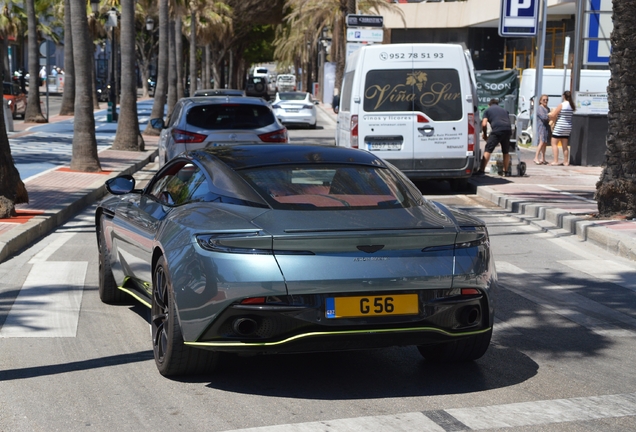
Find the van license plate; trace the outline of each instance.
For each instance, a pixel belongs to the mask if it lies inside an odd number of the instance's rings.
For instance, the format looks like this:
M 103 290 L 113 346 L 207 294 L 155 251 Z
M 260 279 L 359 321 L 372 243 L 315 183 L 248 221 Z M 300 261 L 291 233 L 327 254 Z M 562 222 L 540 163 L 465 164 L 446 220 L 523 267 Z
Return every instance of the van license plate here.
M 418 298 L 418 294 L 398 294 L 394 295 L 378 295 L 347 297 L 335 297 L 326 299 L 326 318 L 332 318 L 362 317 L 377 316 L 402 315 L 416 315 L 419 313 Z
M 401 150 L 402 144 L 400 143 L 382 143 L 375 142 L 371 143 L 367 143 L 369 151 L 397 151 Z

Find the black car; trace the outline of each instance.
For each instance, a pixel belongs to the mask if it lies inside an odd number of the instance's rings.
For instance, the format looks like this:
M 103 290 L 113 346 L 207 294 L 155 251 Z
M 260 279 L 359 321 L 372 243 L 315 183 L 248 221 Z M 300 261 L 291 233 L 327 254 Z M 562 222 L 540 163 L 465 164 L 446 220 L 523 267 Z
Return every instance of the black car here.
M 248 79 L 246 84 L 245 89 L 246 96 L 260 97 L 266 100 L 270 99 L 268 91 L 268 82 L 267 77 L 261 76 L 253 76 Z

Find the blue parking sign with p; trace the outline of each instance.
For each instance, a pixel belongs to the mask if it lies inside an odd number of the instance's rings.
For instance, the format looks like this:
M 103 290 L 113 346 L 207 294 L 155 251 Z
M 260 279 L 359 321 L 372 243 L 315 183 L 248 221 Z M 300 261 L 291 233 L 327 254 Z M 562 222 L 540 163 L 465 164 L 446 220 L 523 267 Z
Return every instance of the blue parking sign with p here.
M 533 37 L 537 35 L 538 19 L 538 4 L 540 0 L 501 0 L 501 10 L 499 26 L 499 34 L 503 37 Z

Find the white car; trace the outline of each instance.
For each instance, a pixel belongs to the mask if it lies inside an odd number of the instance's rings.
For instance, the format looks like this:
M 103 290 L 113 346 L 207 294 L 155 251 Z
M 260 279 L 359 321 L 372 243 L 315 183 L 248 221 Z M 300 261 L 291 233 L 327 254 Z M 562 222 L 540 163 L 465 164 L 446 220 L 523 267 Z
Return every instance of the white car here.
M 318 102 L 314 100 L 310 93 L 304 92 L 278 92 L 276 98 L 272 105 L 275 115 L 284 125 L 305 125 L 311 128 L 316 128 L 317 120 L 317 110 L 315 106 Z
M 162 118 L 150 119 L 152 126 L 161 130 L 158 146 L 160 166 L 181 153 L 202 148 L 253 143 L 289 143 L 288 130 L 280 123 L 267 103 L 259 98 L 235 96 L 184 97 L 178 101 L 166 123 Z

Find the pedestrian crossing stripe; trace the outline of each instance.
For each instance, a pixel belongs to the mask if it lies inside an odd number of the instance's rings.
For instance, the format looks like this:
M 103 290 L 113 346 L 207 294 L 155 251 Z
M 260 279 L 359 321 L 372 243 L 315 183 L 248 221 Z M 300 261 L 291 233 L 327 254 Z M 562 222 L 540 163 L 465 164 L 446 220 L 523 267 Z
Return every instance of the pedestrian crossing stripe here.
M 636 416 L 636 393 L 596 396 L 515 403 L 480 407 L 470 407 L 431 411 L 414 412 L 391 415 L 328 420 L 295 424 L 275 425 L 243 429 L 235 429 L 227 432 L 366 432 L 371 431 L 394 432 L 438 432 L 484 430 L 499 428 L 537 426 L 561 423 L 587 421 L 632 416 Z

